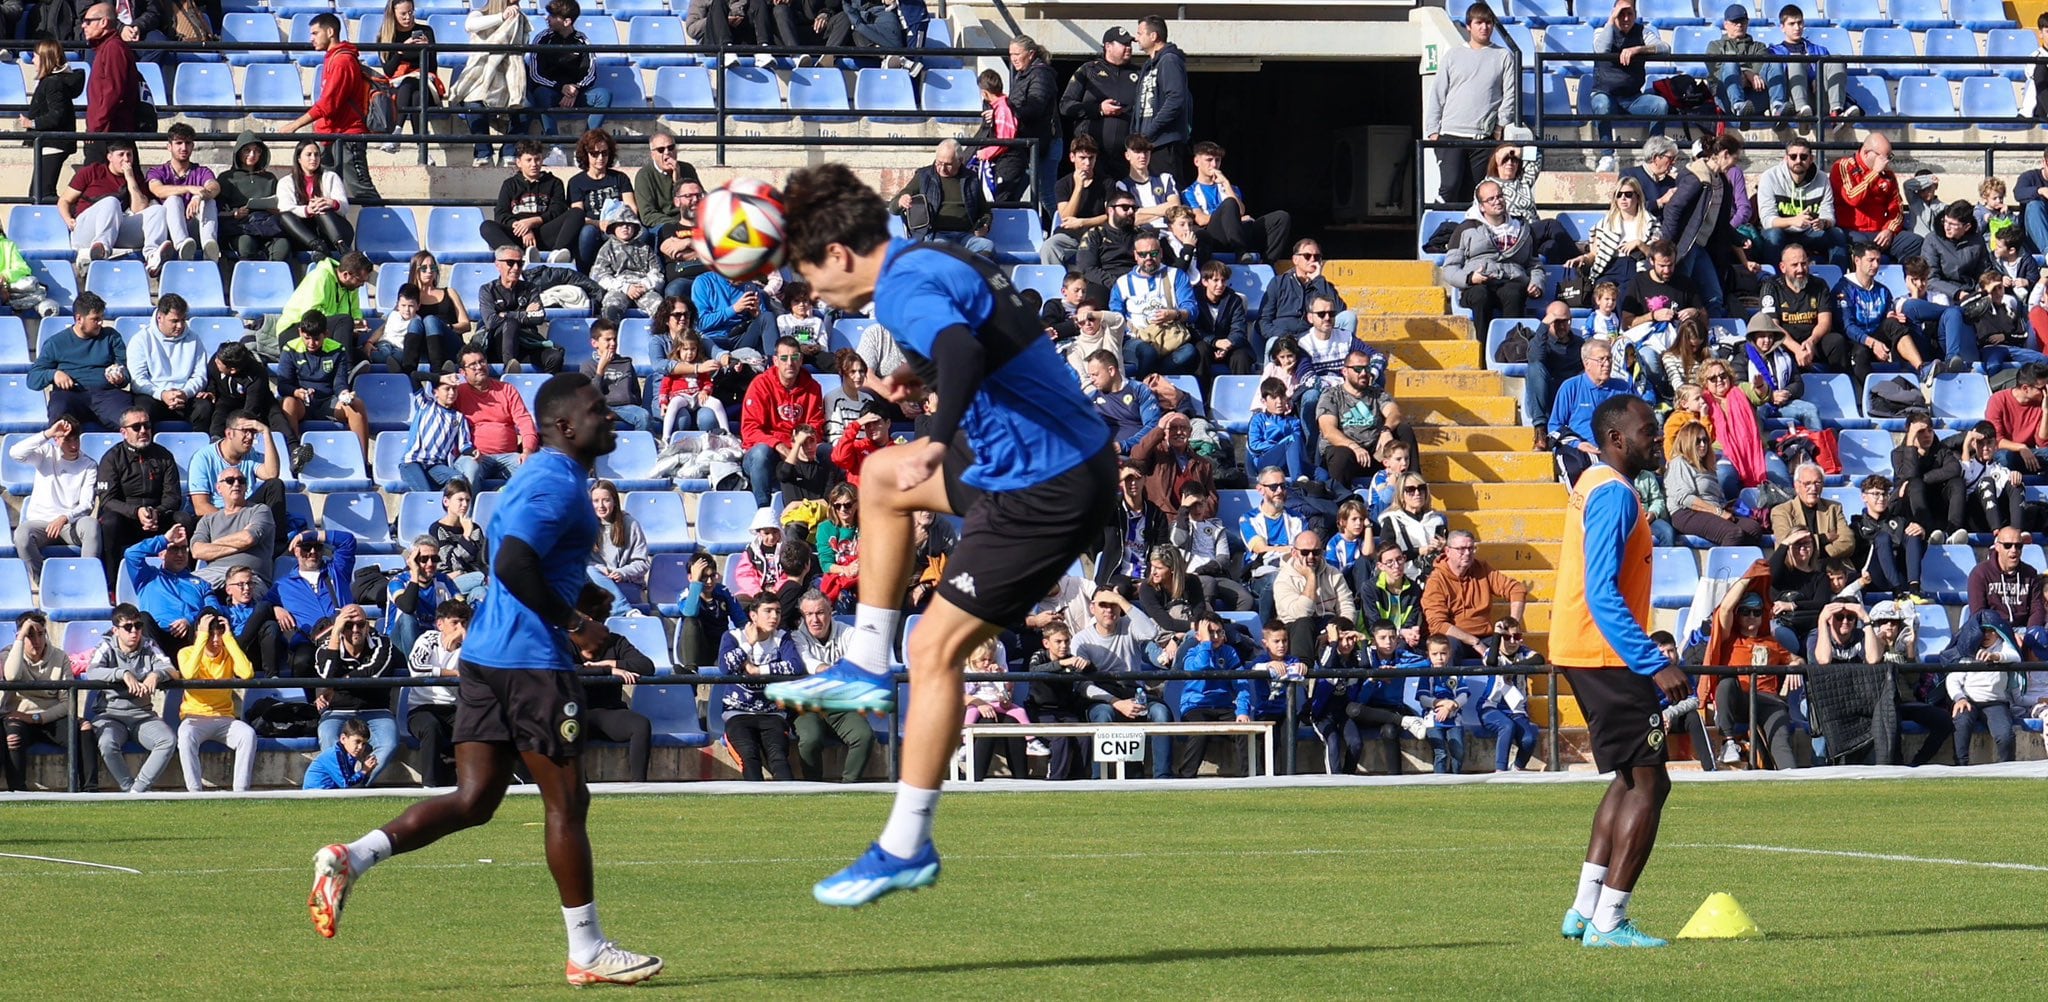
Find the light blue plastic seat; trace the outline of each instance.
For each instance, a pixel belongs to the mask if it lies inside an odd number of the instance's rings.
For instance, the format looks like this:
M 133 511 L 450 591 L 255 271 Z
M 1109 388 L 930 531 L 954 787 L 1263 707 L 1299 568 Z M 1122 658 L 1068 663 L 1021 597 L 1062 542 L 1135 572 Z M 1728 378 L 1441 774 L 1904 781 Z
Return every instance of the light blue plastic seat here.
M 647 539 L 650 553 L 690 553 L 695 551 L 696 543 L 690 532 L 681 496 L 672 490 L 653 489 L 633 492 L 624 495 L 624 509 L 638 521 Z
M 863 68 L 857 71 L 853 97 L 853 108 L 871 119 L 888 119 L 899 120 L 916 117 L 919 110 L 911 78 L 907 71 L 897 69 Z M 889 112 L 909 113 L 902 115 L 883 114 Z
M 750 525 L 758 508 L 751 493 L 744 491 L 709 491 L 700 496 L 697 514 L 697 536 L 701 549 L 714 554 L 735 553 L 746 548 L 751 540 Z
M 761 67 L 741 64 L 725 68 L 722 76 L 725 104 L 730 118 L 738 121 L 769 124 L 787 123 L 790 119 L 790 115 L 776 111 L 785 107 L 780 83 L 774 71 Z M 744 109 L 742 113 L 734 113 L 733 109 Z
M 2004 76 L 1970 76 L 1962 81 L 1961 115 L 1964 120 L 1974 124 L 1977 129 L 1995 131 L 2027 131 L 2034 128 L 2035 123 L 2021 118 L 2019 105 L 2013 83 Z
M 656 68 L 651 104 L 659 117 L 667 120 L 700 123 L 714 120 L 716 107 L 710 68 L 698 65 L 667 65 Z
M 294 471 L 310 492 L 327 494 L 370 490 L 374 488 L 359 441 L 353 433 L 336 431 L 307 432 L 301 440 L 312 447 L 314 457 L 305 469 Z
M 960 122 L 970 119 L 978 122 L 982 103 L 975 71 L 967 69 L 948 69 L 928 68 L 923 75 L 921 98 L 921 107 L 928 114 L 942 121 Z
M 424 247 L 433 253 L 440 263 L 486 262 L 492 259 L 493 248 L 485 245 L 479 229 L 485 217 L 482 209 L 474 207 L 435 207 L 429 211 Z M 465 294 L 465 300 L 473 298 Z
M 231 307 L 235 313 L 245 318 L 273 315 L 281 311 L 295 287 L 289 266 L 283 262 L 249 261 L 236 262 L 231 275 L 229 294 Z
M 31 259 L 61 259 L 68 262 L 76 256 L 71 246 L 69 229 L 54 206 L 16 205 L 11 209 L 6 230 L 9 237 L 14 240 L 24 257 Z
M 374 262 L 407 264 L 422 245 L 416 219 L 410 210 L 402 207 L 373 206 L 362 209 L 356 221 L 356 248 L 366 254 Z M 391 291 L 395 299 L 396 288 Z
M 668 479 L 653 476 L 651 472 L 659 451 L 651 433 L 635 431 L 620 431 L 617 437 L 617 446 L 610 454 L 599 457 L 597 464 L 597 476 L 614 481 L 622 491 L 652 491 L 670 488 Z
M 218 265 L 209 261 L 170 261 L 163 264 L 160 279 L 159 296 L 175 293 L 183 297 L 188 303 L 188 317 L 209 316 L 228 316 L 231 312 L 227 302 Z

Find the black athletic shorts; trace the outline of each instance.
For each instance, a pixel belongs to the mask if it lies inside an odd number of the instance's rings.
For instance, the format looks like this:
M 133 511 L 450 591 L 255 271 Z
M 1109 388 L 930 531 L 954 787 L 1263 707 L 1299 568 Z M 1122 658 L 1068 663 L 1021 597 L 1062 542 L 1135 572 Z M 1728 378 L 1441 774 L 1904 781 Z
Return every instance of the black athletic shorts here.
M 938 592 L 952 604 L 982 620 L 1008 628 L 1016 626 L 1070 568 L 1076 558 L 1100 545 L 1104 520 L 1114 503 L 1118 464 L 1112 447 L 1106 446 L 1101 452 L 1049 481 L 1020 490 L 986 493 L 960 481 L 959 475 L 973 459 L 963 447 L 949 451 L 945 466 L 950 504 L 964 518 L 961 535 L 950 556 Z
M 1568 669 L 1568 678 L 1588 721 L 1591 748 L 1596 765 L 1602 773 L 1643 766 L 1662 766 L 1666 761 L 1666 734 L 1663 726 L 1661 693 L 1651 679 L 1624 668 L 1608 669 Z
M 580 716 L 585 702 L 582 684 L 574 671 L 503 669 L 480 666 L 461 658 L 458 665 L 457 707 L 452 739 L 454 743 L 479 742 L 513 745 L 517 750 L 535 752 L 555 759 L 579 756 L 584 726 Z

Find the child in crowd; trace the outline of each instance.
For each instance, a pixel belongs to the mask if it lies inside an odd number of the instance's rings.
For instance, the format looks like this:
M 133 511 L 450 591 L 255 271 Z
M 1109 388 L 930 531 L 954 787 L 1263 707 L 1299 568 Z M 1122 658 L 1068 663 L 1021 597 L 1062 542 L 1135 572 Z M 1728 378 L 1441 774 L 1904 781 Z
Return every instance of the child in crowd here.
M 293 470 L 303 470 L 313 457 L 313 449 L 301 441 L 302 425 L 307 419 L 341 421 L 357 436 L 364 456 L 370 455 L 369 428 L 366 407 L 353 391 L 350 369 L 344 345 L 327 336 L 327 318 L 320 310 L 308 310 L 297 327 L 297 336 L 282 345 L 277 394 L 288 423 L 288 439 L 292 444 L 291 462 Z
M 1514 771 L 1526 771 L 1537 744 L 1538 729 L 1528 716 L 1529 700 L 1525 676 L 1502 674 L 1491 677 L 1480 707 L 1480 735 L 1496 739 L 1496 772 L 1509 771 L 1512 752 Z M 1482 662 L 1485 667 L 1494 668 L 1541 664 L 1543 657 L 1525 644 L 1522 624 L 1514 616 L 1503 616 L 1495 622 L 1492 636 L 1485 639 Z
M 826 492 L 839 480 L 838 471 L 828 460 L 821 460 L 818 454 L 821 431 L 813 425 L 799 425 L 792 429 L 791 440 L 787 446 L 776 447 L 780 457 L 777 475 L 786 502 L 824 499 Z
M 1087 720 L 1087 701 L 1079 683 L 1035 682 L 1031 684 L 1026 700 L 1027 708 L 1040 722 L 1078 723 Z M 1026 671 L 1036 673 L 1084 675 L 1092 670 L 1091 663 L 1072 651 L 1072 630 L 1063 620 L 1055 619 L 1040 630 L 1042 648 L 1028 661 Z M 1050 780 L 1078 779 L 1088 760 L 1082 737 L 1046 737 L 1042 743 L 1049 758 L 1046 778 Z
M 642 403 L 641 384 L 632 358 L 619 354 L 619 335 L 617 321 L 607 316 L 592 321 L 589 337 L 593 357 L 580 367 L 581 374 L 591 380 L 613 412 L 618 422 L 633 430 L 646 432 L 650 423 L 650 416 Z
M 2007 277 L 2003 271 L 1995 268 L 1982 272 L 1975 289 L 1965 288 L 1959 292 L 1958 303 L 1964 318 L 1973 328 L 1978 352 L 1984 372 L 1989 375 L 2030 362 L 2048 361 L 2048 357 L 2027 347 L 2028 323 L 2022 307 L 2022 297 L 2007 287 Z
M 636 212 L 622 201 L 612 201 L 605 206 L 600 221 L 606 238 L 592 262 L 590 277 L 604 290 L 601 316 L 616 323 L 630 310 L 636 308 L 652 317 L 662 305 L 663 276 L 662 263 L 655 250 L 640 241 L 641 224 Z
M 812 287 L 801 279 L 786 282 L 781 291 L 781 301 L 786 312 L 777 316 L 776 320 L 779 336 L 787 336 L 795 339 L 808 367 L 820 371 L 830 371 L 831 358 L 820 359 L 821 354 L 829 356 L 825 320 L 820 314 Z
M 675 339 L 670 357 L 670 371 L 662 377 L 657 392 L 657 406 L 663 413 L 662 441 L 666 442 L 676 430 L 723 431 L 729 428 L 723 405 L 712 395 L 714 379 L 725 367 L 725 358 L 709 358 L 705 342 L 693 330 Z
M 1702 387 L 1696 383 L 1686 382 L 1675 387 L 1672 412 L 1665 419 L 1663 434 L 1664 442 L 1664 454 L 1667 458 L 1678 455 L 1676 445 L 1679 433 L 1689 425 L 1698 424 L 1707 430 L 1711 441 L 1711 425 L 1708 417 L 1709 407 Z
M 846 423 L 833 447 L 830 456 L 832 463 L 842 471 L 847 482 L 859 487 L 861 467 L 867 457 L 890 444 L 890 429 L 888 421 L 881 412 L 881 404 L 873 399 L 862 404 L 857 418 Z
M 989 681 L 965 682 L 965 725 L 1008 722 L 1025 725 L 1032 723 L 1025 709 L 1013 699 L 1012 683 Z M 985 738 L 970 742 L 976 780 L 986 779 L 999 739 L 1013 778 L 1026 778 L 1026 750 L 1024 737 L 1020 735 L 1003 739 Z M 991 638 L 977 647 L 968 655 L 966 672 L 976 674 L 1006 673 L 1007 669 L 997 657 L 998 643 Z
M 383 325 L 377 336 L 378 343 L 389 346 L 403 345 L 412 327 L 420 318 L 419 302 L 420 292 L 416 284 L 406 283 L 398 290 L 392 311 L 385 316 Z
M 1449 637 L 1439 634 L 1430 636 L 1427 641 L 1427 656 L 1430 667 L 1447 673 L 1426 679 L 1427 697 L 1430 701 L 1426 738 L 1432 749 L 1434 771 L 1439 774 L 1457 774 L 1463 771 L 1465 736 L 1459 716 L 1469 695 L 1461 689 L 1462 676 L 1448 673 L 1453 667 L 1453 643 Z
M 2007 206 L 2007 189 L 2005 183 L 1997 177 L 1988 177 L 1979 186 L 1980 203 L 1974 211 L 1978 230 L 1986 240 L 1995 242 L 2001 234 L 2009 231 L 2023 235 L 2024 231 L 2020 219 Z
M 1292 337 L 1281 337 L 1272 342 L 1268 350 L 1268 361 L 1262 373 L 1264 379 L 1279 379 L 1286 388 L 1290 397 L 1299 389 L 1297 373 L 1303 354 L 1299 341 Z
M 1266 672 L 1270 681 L 1255 679 L 1243 680 L 1241 692 L 1248 701 L 1249 710 L 1244 714 L 1253 720 L 1277 720 L 1283 717 L 1292 682 L 1300 682 L 1305 676 L 1306 667 L 1299 658 L 1291 653 L 1287 625 L 1279 622 L 1268 622 L 1261 629 L 1263 656 L 1248 667 L 1252 670 Z
M 316 758 L 305 774 L 302 788 L 306 790 L 333 790 L 365 786 L 379 763 L 370 749 L 370 730 L 362 719 L 351 717 L 342 721 L 340 735 L 336 744 Z
M 1307 480 L 1310 470 L 1300 421 L 1293 417 L 1292 393 L 1287 383 L 1276 377 L 1268 376 L 1261 380 L 1259 405 L 1251 415 L 1247 439 L 1247 467 L 1254 472 L 1269 466 L 1276 466 L 1284 470 L 1290 479 Z
M 1342 574 L 1348 575 L 1355 564 L 1364 556 L 1373 552 L 1371 525 L 1365 504 L 1355 498 L 1346 500 L 1338 506 L 1335 522 L 1338 529 L 1325 546 L 1325 558 L 1330 566 Z
M 2030 301 L 2033 288 L 2039 280 L 2040 266 L 2026 250 L 2024 232 L 2016 228 L 2007 228 L 1993 242 L 1993 264 L 2002 276 L 2002 283 L 2007 291 L 2024 303 Z
M 1412 470 L 1414 463 L 1414 449 L 1406 440 L 1382 437 L 1376 455 L 1381 467 L 1372 477 L 1364 494 L 1370 518 L 1375 521 L 1398 501 L 1398 489 L 1403 477 Z
M 1592 292 L 1593 310 L 1586 320 L 1585 337 L 1613 341 L 1622 337 L 1623 323 L 1619 312 L 1620 294 L 1616 283 L 1603 281 L 1596 285 Z

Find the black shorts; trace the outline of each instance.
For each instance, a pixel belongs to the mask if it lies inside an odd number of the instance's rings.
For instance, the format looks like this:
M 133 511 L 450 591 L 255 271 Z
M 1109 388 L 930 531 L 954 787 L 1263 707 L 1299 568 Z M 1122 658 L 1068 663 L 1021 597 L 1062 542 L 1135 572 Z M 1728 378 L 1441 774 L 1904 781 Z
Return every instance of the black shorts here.
M 555 759 L 580 756 L 584 725 L 580 717 L 585 701 L 582 684 L 574 671 L 487 668 L 461 659 L 458 665 L 458 688 L 453 743 L 480 742 L 511 745 L 519 751 L 538 753 Z
M 1118 466 L 1112 448 L 1107 448 L 1049 481 L 1019 490 L 987 493 L 960 482 L 959 475 L 971 461 L 971 455 L 958 447 L 947 454 L 948 501 L 963 518 L 962 533 L 949 558 L 938 592 L 949 602 L 981 620 L 1007 628 L 1016 627 L 1082 554 L 1100 545 L 1105 516 L 1113 505 Z
M 1611 772 L 1634 767 L 1661 766 L 1666 763 L 1666 741 L 1659 690 L 1650 679 L 1623 668 L 1609 669 L 1568 669 L 1568 679 L 1586 717 L 1594 761 L 1601 772 Z

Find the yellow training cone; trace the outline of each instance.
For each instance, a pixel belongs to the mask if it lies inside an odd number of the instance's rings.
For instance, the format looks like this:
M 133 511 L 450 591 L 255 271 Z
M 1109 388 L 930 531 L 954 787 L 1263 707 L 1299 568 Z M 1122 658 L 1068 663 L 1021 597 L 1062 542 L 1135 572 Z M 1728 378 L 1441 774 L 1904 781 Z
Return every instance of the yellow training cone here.
M 1761 938 L 1763 934 L 1758 926 L 1742 906 L 1730 895 L 1724 892 L 1717 892 L 1710 895 L 1676 936 L 1682 939 L 1726 939 Z

